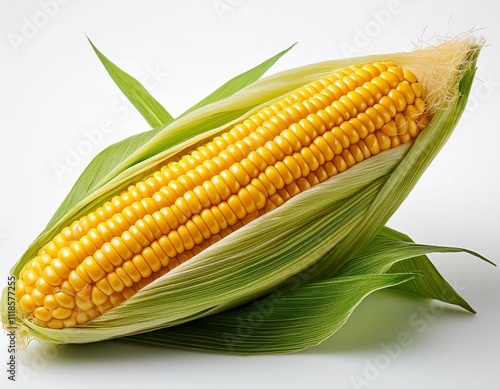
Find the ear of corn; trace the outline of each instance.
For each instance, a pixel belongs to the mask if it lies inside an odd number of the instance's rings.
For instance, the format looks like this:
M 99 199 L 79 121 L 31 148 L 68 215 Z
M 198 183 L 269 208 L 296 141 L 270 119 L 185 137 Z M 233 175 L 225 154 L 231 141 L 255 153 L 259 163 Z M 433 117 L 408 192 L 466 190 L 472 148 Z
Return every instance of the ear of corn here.
M 414 140 L 428 122 L 420 86 L 414 74 L 391 63 L 379 63 L 341 69 L 303 87 L 258 112 L 213 140 L 184 155 L 178 162 L 172 162 L 61 231 L 22 269 L 17 285 L 19 308 L 27 314 L 33 314 L 36 325 L 61 328 L 84 324 L 123 302 L 137 291 L 235 230 L 283 204 L 303 191 L 340 173 L 371 156 Z
M 159 329 L 226 310 L 266 294 L 294 275 L 311 267 L 310 280 L 330 277 L 369 243 L 407 194 L 452 131 L 467 99 L 457 96 L 446 111 L 428 112 L 421 92 L 433 82 L 419 86 L 416 75 L 396 63 L 407 61 L 404 56 L 394 56 L 391 60 L 356 66 L 331 73 L 332 63 L 316 65 L 257 82 L 226 99 L 189 112 L 163 129 L 141 135 L 139 148 L 111 158 L 113 169 L 92 184 L 87 192 L 75 192 L 13 271 L 19 275 L 18 296 L 22 323 L 31 335 L 54 342 L 82 343 Z M 475 60 L 478 46 L 468 45 L 456 60 L 466 75 Z M 462 73 L 450 72 L 449 93 L 458 95 L 457 83 Z M 407 278 L 388 277 L 388 285 L 394 285 L 414 277 L 410 274 Z M 290 94 L 291 90 L 309 80 L 320 79 Z M 187 149 L 206 143 L 184 158 Z M 466 95 L 471 83 L 470 78 L 462 92 Z M 246 112 L 244 116 L 228 122 L 231 117 Z M 137 177 L 151 177 L 137 184 Z M 185 128 L 192 129 L 186 141 Z M 428 127 L 428 115 L 434 116 Z M 413 141 L 424 127 L 425 132 Z M 119 196 L 132 183 L 136 184 Z M 218 123 L 226 123 L 211 130 Z

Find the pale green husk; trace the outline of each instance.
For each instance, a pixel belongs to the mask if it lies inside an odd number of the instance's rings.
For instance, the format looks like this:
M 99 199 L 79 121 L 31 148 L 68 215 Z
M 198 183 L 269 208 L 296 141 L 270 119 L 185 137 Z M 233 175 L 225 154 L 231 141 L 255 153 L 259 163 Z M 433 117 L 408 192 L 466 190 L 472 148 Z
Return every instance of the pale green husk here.
M 460 40 L 454 57 L 458 66 L 439 75 L 446 80 L 443 102 L 434 113 L 431 123 L 415 142 L 379 154 L 297 196 L 278 209 L 253 221 L 147 286 L 127 301 L 82 327 L 56 330 L 36 326 L 25 317 L 18 317 L 19 325 L 28 336 L 56 343 L 85 343 L 120 337 L 170 346 L 234 353 L 283 352 L 299 350 L 322 341 L 336 331 L 365 296 L 378 289 L 392 287 L 423 296 L 432 297 L 473 310 L 442 278 L 424 255 L 431 252 L 465 251 L 461 249 L 415 245 L 406 236 L 382 227 L 411 190 L 450 135 L 463 112 L 474 76 L 475 64 L 481 45 L 471 40 Z M 395 61 L 410 62 L 407 58 L 418 58 L 418 53 L 381 55 L 313 64 L 257 80 L 286 50 L 232 80 L 175 120 L 131 77 L 116 67 L 94 47 L 109 73 L 150 124 L 163 126 L 125 140 L 105 150 L 90 164 L 45 229 L 11 271 L 16 276 L 27 261 L 62 228 L 147 174 L 214 136 L 290 91 L 340 67 L 390 58 Z M 271 299 L 276 309 L 265 316 L 248 337 L 237 333 L 239 320 L 258 311 L 258 304 L 251 304 L 256 299 Z M 420 79 L 431 90 L 433 79 Z M 281 296 L 277 305 L 276 292 Z

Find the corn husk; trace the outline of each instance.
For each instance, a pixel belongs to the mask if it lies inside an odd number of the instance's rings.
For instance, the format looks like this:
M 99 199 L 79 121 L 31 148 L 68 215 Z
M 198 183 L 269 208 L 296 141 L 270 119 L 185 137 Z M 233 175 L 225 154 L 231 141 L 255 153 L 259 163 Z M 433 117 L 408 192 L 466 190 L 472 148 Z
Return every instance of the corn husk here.
M 23 315 L 16 316 L 20 336 L 56 343 L 88 343 L 119 337 L 169 346 L 239 354 L 296 351 L 319 343 L 337 331 L 364 297 L 378 289 L 393 288 L 458 305 L 469 311 L 474 311 L 438 273 L 425 255 L 429 253 L 465 251 L 482 258 L 479 254 L 464 249 L 414 244 L 407 236 L 383 227 L 411 190 L 453 131 L 465 107 L 475 73 L 475 64 L 483 43 L 467 36 L 410 53 L 397 53 L 317 63 L 259 79 L 288 49 L 229 81 L 202 101 L 175 119 L 133 78 L 118 68 L 93 46 L 111 77 L 153 128 L 108 147 L 91 162 L 43 231 L 13 268 L 11 273 L 17 277 L 26 262 L 63 227 L 87 213 L 128 186 L 244 119 L 287 93 L 336 69 L 358 63 L 391 60 L 414 71 L 423 85 L 432 120 L 416 141 L 379 154 L 302 193 L 275 210 L 246 225 L 145 287 L 128 300 L 83 326 L 57 330 L 37 326 Z M 252 317 L 258 317 L 257 324 L 240 324 Z M 2 306 L 5 321 L 5 302 Z

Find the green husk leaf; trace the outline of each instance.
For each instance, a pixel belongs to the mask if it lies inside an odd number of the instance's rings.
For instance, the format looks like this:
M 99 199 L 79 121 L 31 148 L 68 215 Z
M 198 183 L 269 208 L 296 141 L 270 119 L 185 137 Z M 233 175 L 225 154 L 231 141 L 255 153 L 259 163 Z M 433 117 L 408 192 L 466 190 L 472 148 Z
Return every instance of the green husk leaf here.
M 424 276 L 409 281 L 391 288 L 393 289 L 421 297 L 430 298 L 438 300 L 447 303 L 457 305 L 472 313 L 476 313 L 474 309 L 457 292 L 452 285 L 445 280 L 426 255 L 421 255 L 394 263 L 387 271 L 387 273 L 395 273 L 416 272 Z M 385 227 L 378 236 L 385 236 L 403 242 L 413 243 L 410 237 L 400 232 Z M 457 249 L 477 257 L 491 264 L 496 265 L 478 253 L 465 249 Z
M 294 352 L 317 345 L 338 331 L 365 297 L 377 290 L 401 284 L 415 278 L 415 274 L 380 274 L 342 277 L 314 282 L 287 293 L 276 292 L 268 297 L 239 308 L 177 326 L 133 336 L 126 339 L 170 347 L 231 354 L 257 354 Z
M 167 124 L 174 119 L 168 112 L 146 89 L 139 81 L 122 70 L 118 67 L 96 48 L 90 39 L 88 40 L 94 51 L 112 79 L 115 83 L 128 99 L 144 118 L 152 128 Z
M 293 44 L 288 48 L 282 51 L 265 61 L 253 68 L 231 79 L 185 112 L 184 115 L 209 104 L 219 101 L 232 95 L 240 90 L 256 81 L 280 59 L 284 55 L 293 48 L 297 44 Z
M 416 244 L 407 236 L 397 231 L 384 227 L 363 251 L 353 259 L 349 261 L 336 273 L 335 277 L 351 276 L 365 274 L 374 274 L 397 273 L 402 274 L 417 273 L 423 276 L 393 288 L 422 297 L 434 299 L 459 306 L 472 313 L 476 313 L 472 308 L 441 275 L 426 255 L 432 253 L 457 253 L 461 252 L 470 254 L 487 262 L 492 263 L 476 252 L 463 248 Z
M 308 284 L 309 273 L 312 269 L 307 269 L 289 280 L 286 287 L 244 306 L 176 326 L 127 337 L 126 339 L 163 346 L 235 354 L 254 354 L 282 352 L 295 352 L 320 343 L 338 331 L 365 296 L 379 289 L 390 288 L 458 305 L 469 311 L 475 312 L 443 278 L 427 258 L 426 254 L 435 253 L 466 252 L 483 259 L 479 254 L 460 248 L 414 244 L 407 236 L 384 226 L 380 232 L 360 254 L 343 266 L 333 278 Z M 391 274 L 402 278 L 395 284 Z

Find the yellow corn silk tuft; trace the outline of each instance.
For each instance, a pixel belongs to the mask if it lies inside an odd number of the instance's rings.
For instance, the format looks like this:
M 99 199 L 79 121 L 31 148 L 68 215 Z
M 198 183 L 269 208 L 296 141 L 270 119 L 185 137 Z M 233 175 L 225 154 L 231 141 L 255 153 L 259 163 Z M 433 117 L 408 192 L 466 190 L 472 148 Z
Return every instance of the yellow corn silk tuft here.
M 378 153 L 413 140 L 429 123 L 421 85 L 413 73 L 388 61 L 344 68 L 304 86 L 246 119 L 206 144 L 195 149 L 114 197 L 93 212 L 81 218 L 62 230 L 24 266 L 15 287 L 19 308 L 27 318 L 37 325 L 52 328 L 67 328 L 85 324 L 128 299 L 146 285 L 257 217 L 271 211 L 305 190 Z

